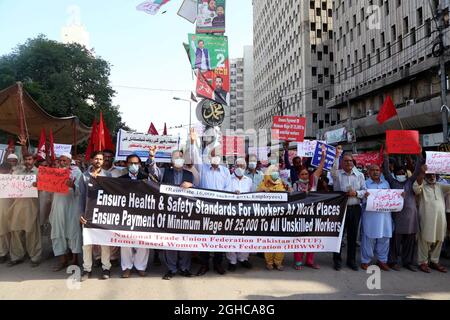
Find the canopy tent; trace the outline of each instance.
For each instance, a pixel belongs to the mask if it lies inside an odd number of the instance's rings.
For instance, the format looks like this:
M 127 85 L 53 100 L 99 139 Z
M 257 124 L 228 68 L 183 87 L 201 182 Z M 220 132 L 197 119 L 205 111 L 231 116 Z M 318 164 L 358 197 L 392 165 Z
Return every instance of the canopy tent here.
M 39 140 L 41 129 L 45 128 L 48 133 L 52 128 L 55 143 L 68 144 L 76 145 L 88 139 L 89 137 L 91 128 L 85 125 L 75 116 L 59 118 L 50 115 L 40 107 L 22 87 L 22 83 L 19 82 L 14 85 L 1 91 L 0 92 L 0 129 L 6 132 L 14 135 L 18 135 L 22 134 L 33 140 Z

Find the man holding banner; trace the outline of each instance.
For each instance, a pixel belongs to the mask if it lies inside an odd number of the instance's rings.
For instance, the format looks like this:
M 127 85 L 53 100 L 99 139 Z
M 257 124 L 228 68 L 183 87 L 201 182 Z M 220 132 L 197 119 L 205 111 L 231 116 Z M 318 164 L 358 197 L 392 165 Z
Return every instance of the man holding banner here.
M 149 167 L 150 174 L 158 178 L 158 181 L 165 185 L 179 186 L 187 189 L 193 187 L 194 177 L 190 171 L 183 169 L 185 161 L 181 152 L 179 151 L 174 151 L 172 155 L 172 164 L 173 168 L 167 169 L 163 171 L 159 169 L 154 161 L 155 149 L 150 149 L 149 159 L 151 164 Z M 164 250 L 163 253 L 163 258 L 168 269 L 167 273 L 163 277 L 164 280 L 169 280 L 175 276 L 178 273 L 185 277 L 191 277 L 192 275 L 190 271 L 191 265 L 191 253 L 187 251 Z
M 9 225 L 11 233 L 10 254 L 11 260 L 8 266 L 14 266 L 24 261 L 25 255 L 27 252 L 31 260 L 32 267 L 37 267 L 40 263 L 42 251 L 39 212 L 39 204 L 37 196 L 36 198 L 16 198 L 10 208 L 10 213 L 8 214 L 10 218 Z M 14 172 L 15 175 L 37 175 L 38 171 L 34 165 L 35 161 L 33 155 L 29 154 L 23 154 L 23 167 Z M 22 242 L 22 236 L 24 233 L 25 243 Z
M 80 215 L 79 184 L 82 174 L 78 167 L 71 167 L 72 155 L 67 152 L 59 157 L 59 167 L 62 169 L 70 169 L 70 178 L 66 181 L 66 185 L 70 188 L 67 194 L 54 192 L 52 205 L 49 219 L 51 226 L 51 236 L 53 249 L 55 257 L 60 257 L 60 263 L 52 270 L 56 272 L 63 270 L 69 265 L 78 265 L 78 256 L 82 251 L 82 234 L 80 224 Z M 69 256 L 68 252 L 69 248 L 72 254 L 72 261 L 69 261 Z
M 395 166 L 393 172 L 395 176 L 392 176 L 388 166 L 390 166 L 387 152 L 384 152 L 383 174 L 392 189 L 404 189 L 404 205 L 402 211 L 393 213 L 394 231 L 390 242 L 389 259 L 389 266 L 395 270 L 399 270 L 399 258 L 401 254 L 402 265 L 410 271 L 416 272 L 417 270 L 414 266 L 414 257 L 417 246 L 416 239 L 416 235 L 419 230 L 419 220 L 417 207 L 413 185 L 419 174 L 424 161 L 420 153 L 417 157 L 414 172 L 410 178 L 406 177 L 407 169 L 405 166 Z
M 88 185 L 92 179 L 94 179 L 99 176 L 107 177 L 111 177 L 110 173 L 103 169 L 104 159 L 102 152 L 96 151 L 91 156 L 91 164 L 90 169 L 83 174 L 80 180 L 79 186 L 80 188 L 80 200 L 81 204 L 80 206 L 81 212 L 80 221 L 82 225 L 86 225 L 88 221 L 84 218 L 85 214 L 87 195 Z M 86 279 L 91 277 L 92 267 L 93 245 L 83 245 L 83 271 L 82 278 Z M 111 248 L 108 246 L 101 246 L 101 251 L 102 275 L 102 279 L 109 279 L 110 277 L 111 261 L 110 263 Z
M 334 191 L 339 191 L 346 192 L 348 197 L 347 208 L 344 225 L 347 233 L 347 266 L 356 272 L 359 269 L 356 263 L 356 243 L 360 220 L 361 214 L 361 200 L 365 197 L 366 191 L 366 187 L 364 175 L 358 171 L 354 169 L 353 157 L 351 153 L 344 154 L 342 161 L 342 169 L 338 170 L 339 164 L 340 154 L 342 150 L 337 149 L 335 161 L 331 171 L 334 183 Z M 333 254 L 334 266 L 335 270 L 339 271 L 342 267 L 342 263 L 341 252 Z
M 133 266 L 137 269 L 139 276 L 144 277 L 146 276 L 146 272 L 149 256 L 149 249 L 145 248 L 141 248 L 121 247 L 121 265 L 123 273 L 121 278 L 128 278 L 130 277 Z M 139 156 L 132 154 L 127 157 L 127 164 L 129 173 L 120 177 L 122 179 L 126 179 L 135 181 L 142 180 L 147 181 L 148 177 L 141 172 L 141 160 Z
M 362 222 L 361 233 L 362 237 L 361 246 L 361 268 L 366 271 L 375 254 L 378 260 L 377 263 L 381 270 L 385 271 L 389 271 L 390 269 L 387 264 L 389 249 L 389 242 L 391 237 L 393 228 L 392 223 L 391 212 L 371 211 L 365 209 L 362 215 Z M 372 165 L 369 170 L 369 174 L 370 178 L 366 181 L 366 186 L 368 190 L 383 189 L 390 189 L 389 183 L 385 180 L 381 180 L 381 171 L 379 165 Z M 366 193 L 366 197 L 370 194 L 369 193 Z
M 10 247 L 10 235 L 9 220 L 10 222 L 9 215 L 9 209 L 12 203 L 13 199 L 5 198 L 0 198 L 0 264 L 6 263 Z M 10 164 L 5 162 L 5 163 L 0 164 L 0 175 L 9 175 L 11 168 Z

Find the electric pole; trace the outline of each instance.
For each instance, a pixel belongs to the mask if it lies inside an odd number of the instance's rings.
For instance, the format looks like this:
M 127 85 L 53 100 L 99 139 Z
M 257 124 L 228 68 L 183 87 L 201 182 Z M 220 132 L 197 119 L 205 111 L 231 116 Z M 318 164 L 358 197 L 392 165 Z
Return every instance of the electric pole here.
M 444 13 L 445 5 L 446 1 L 440 1 L 439 7 L 437 9 L 437 15 L 436 15 L 439 20 L 438 31 L 439 31 L 440 59 L 440 68 L 439 68 L 441 87 L 441 101 L 442 105 L 441 107 L 443 130 L 443 143 L 448 143 L 448 122 L 449 110 L 447 100 L 447 78 L 445 62 L 444 32 L 445 27 Z

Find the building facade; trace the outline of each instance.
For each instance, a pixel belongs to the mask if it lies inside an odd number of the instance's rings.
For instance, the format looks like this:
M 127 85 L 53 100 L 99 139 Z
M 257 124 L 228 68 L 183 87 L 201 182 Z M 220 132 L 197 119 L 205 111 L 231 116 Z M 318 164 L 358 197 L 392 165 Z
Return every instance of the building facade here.
M 333 71 L 334 57 L 332 45 L 334 36 L 332 0 L 314 0 L 310 1 L 296 0 L 255 0 L 253 4 L 254 30 L 254 119 L 256 129 L 271 129 L 274 115 L 288 115 L 303 116 L 307 118 L 306 131 L 306 137 L 316 137 L 317 130 L 336 124 L 338 120 L 336 110 L 326 108 L 327 101 L 333 97 L 334 81 Z
M 436 44 L 438 37 L 437 25 L 434 17 L 439 0 L 416 0 L 345 0 L 333 2 L 334 34 L 334 49 L 335 55 L 334 68 L 335 74 L 334 97 L 327 103 L 327 109 L 338 111 L 340 122 L 336 126 L 320 131 L 320 137 L 326 131 L 338 129 L 343 127 L 355 129 L 357 141 L 354 146 L 357 150 L 372 149 L 377 147 L 384 141 L 386 129 L 397 129 L 419 129 L 422 135 L 442 132 L 442 128 L 439 68 L 439 56 L 436 52 Z M 376 120 L 377 114 L 388 94 L 394 100 L 402 125 L 396 117 L 380 126 Z

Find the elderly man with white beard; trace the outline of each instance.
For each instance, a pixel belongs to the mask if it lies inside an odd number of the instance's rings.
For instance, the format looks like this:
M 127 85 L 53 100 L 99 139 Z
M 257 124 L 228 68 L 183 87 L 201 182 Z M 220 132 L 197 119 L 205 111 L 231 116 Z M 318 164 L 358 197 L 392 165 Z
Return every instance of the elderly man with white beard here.
M 436 184 L 436 174 L 426 174 L 428 167 L 424 165 L 413 187 L 415 194 L 419 196 L 419 206 L 420 228 L 418 240 L 418 259 L 419 269 L 426 273 L 431 273 L 430 268 L 446 274 L 447 269 L 439 263 L 439 260 L 442 246 L 446 233 L 445 197 L 450 191 L 450 185 Z

